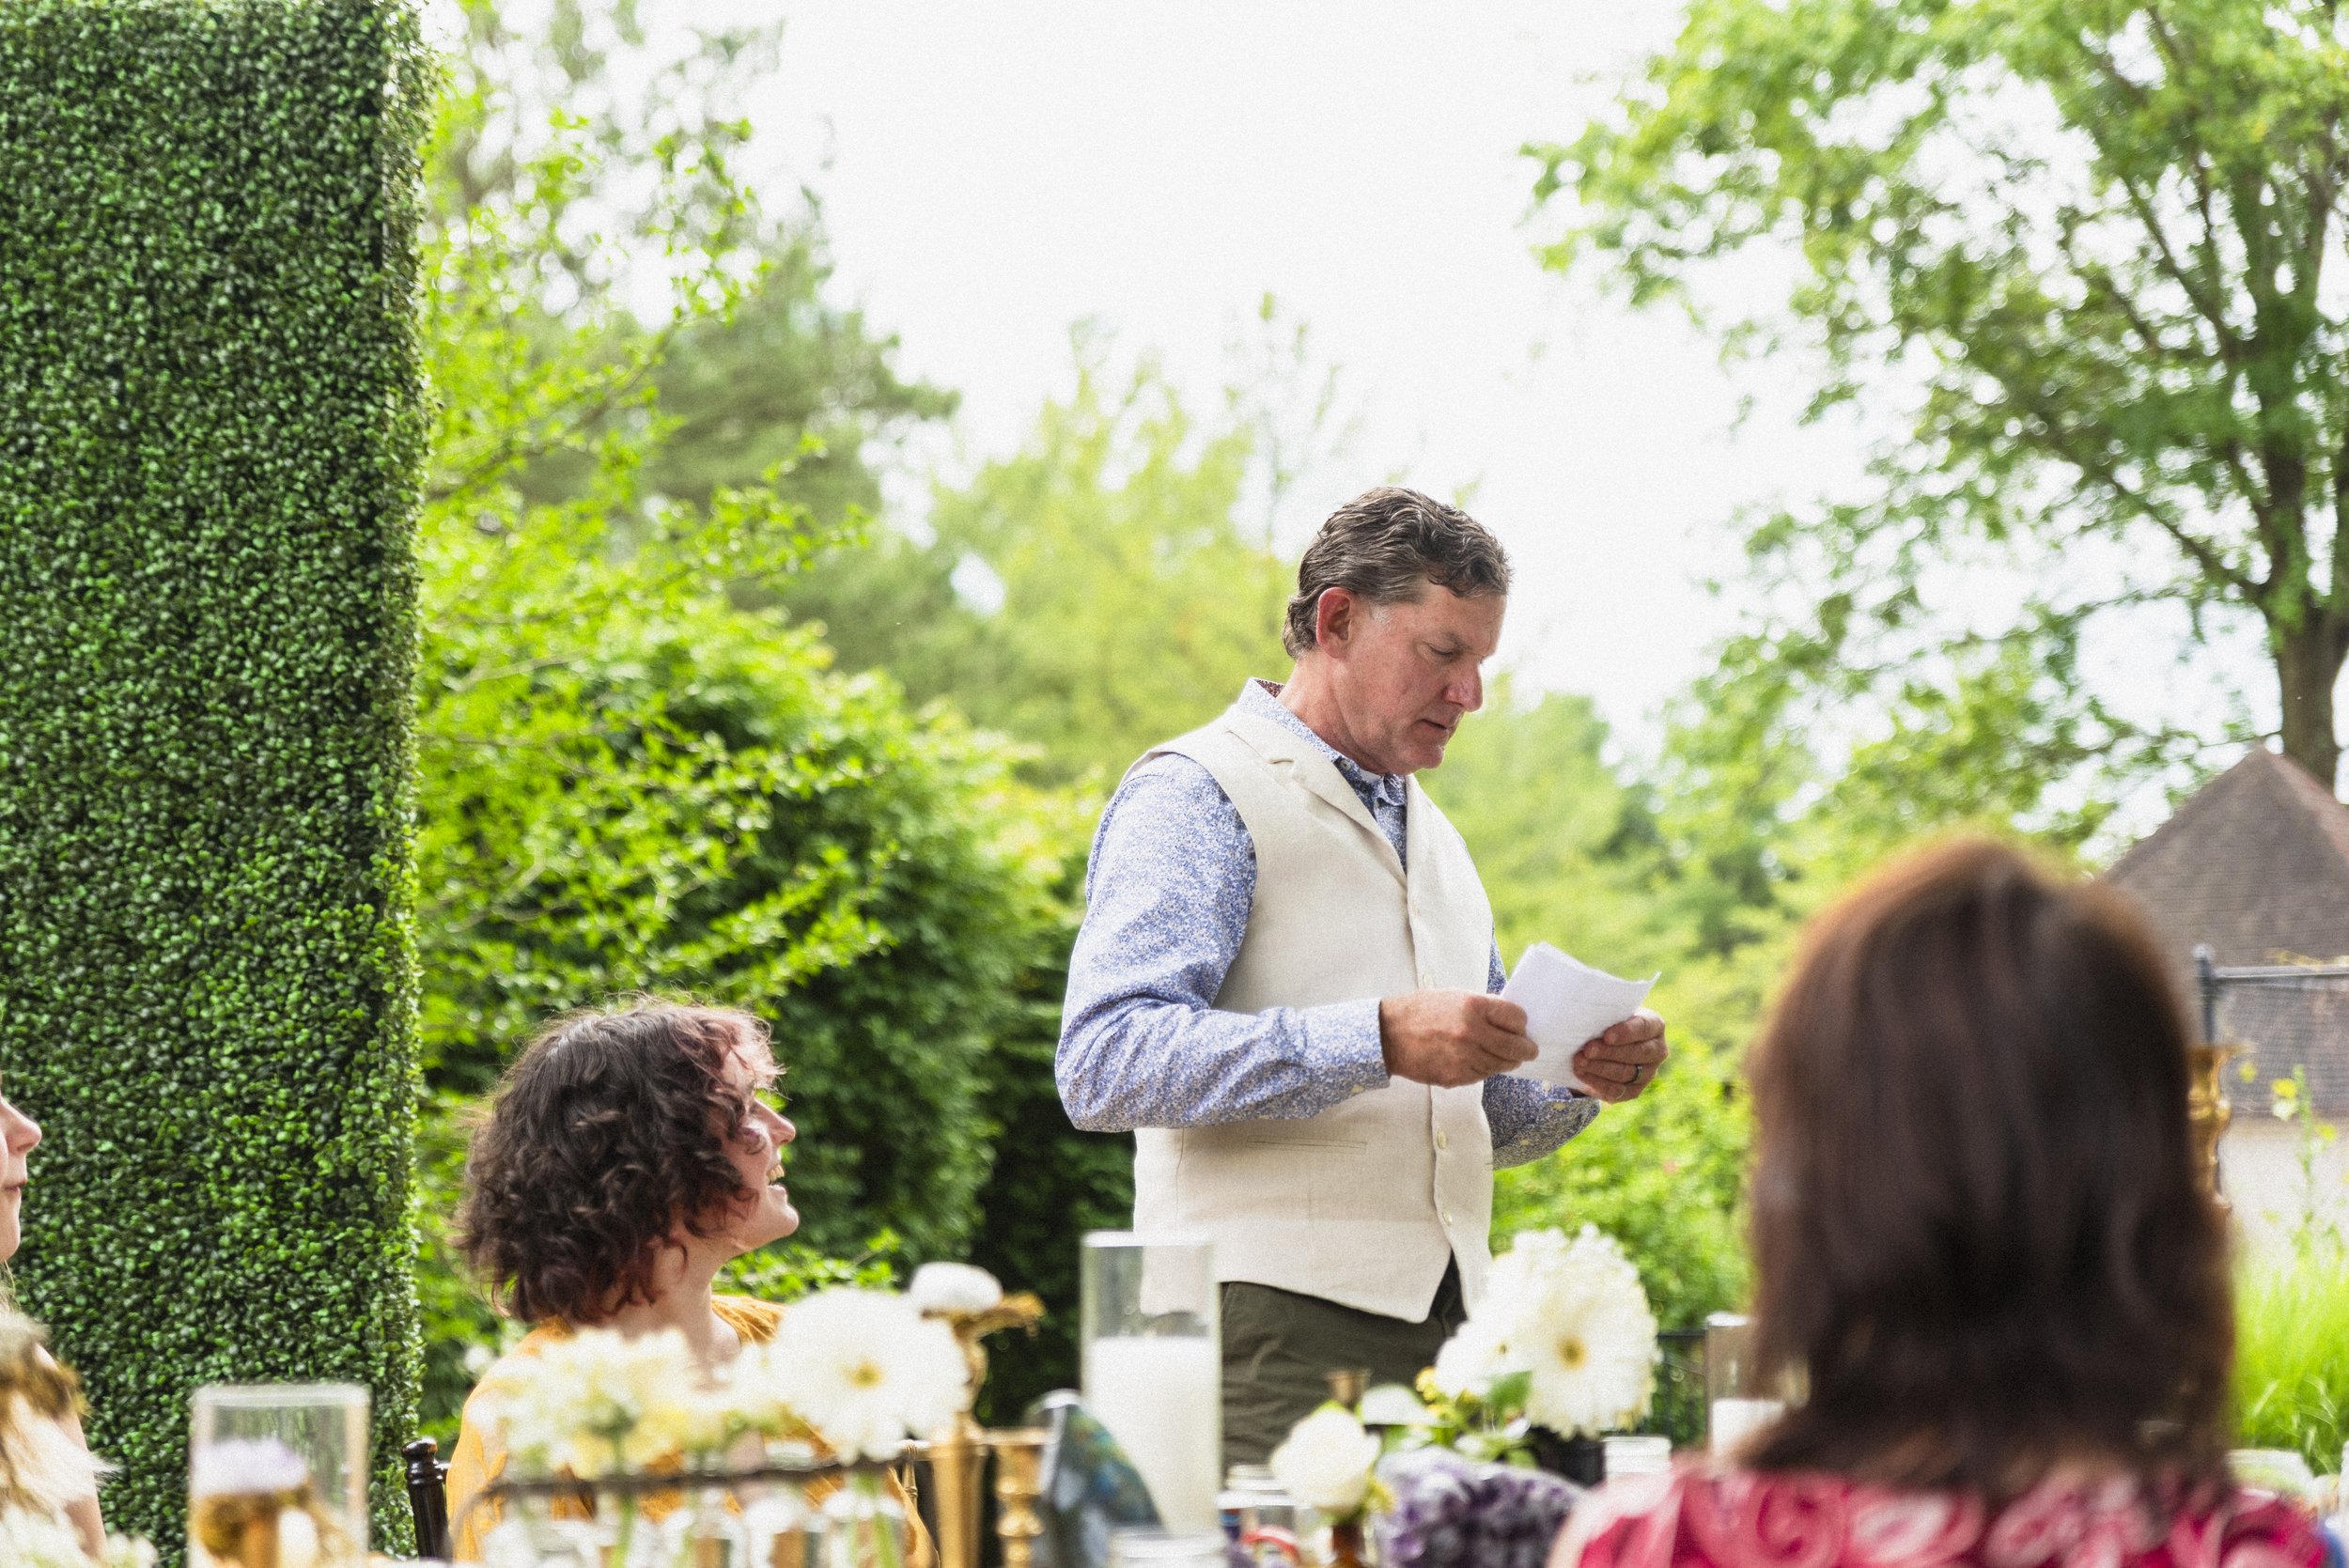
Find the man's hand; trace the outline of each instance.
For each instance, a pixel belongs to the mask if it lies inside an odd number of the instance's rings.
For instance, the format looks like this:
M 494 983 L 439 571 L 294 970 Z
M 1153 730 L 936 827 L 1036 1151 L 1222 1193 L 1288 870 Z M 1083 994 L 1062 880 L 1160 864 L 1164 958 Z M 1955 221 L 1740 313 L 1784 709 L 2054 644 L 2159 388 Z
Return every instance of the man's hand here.
M 1576 1074 L 1598 1099 L 1615 1104 L 1637 1097 L 1654 1079 L 1657 1068 L 1667 1057 L 1663 1020 L 1655 1012 L 1642 1008 L 1580 1048 L 1572 1061 Z
M 1389 1075 L 1446 1088 L 1474 1083 L 1532 1060 L 1538 1051 L 1525 1032 L 1527 1018 L 1522 1007 L 1496 996 L 1456 990 L 1415 992 L 1381 1000 L 1378 1012 L 1382 1049 Z

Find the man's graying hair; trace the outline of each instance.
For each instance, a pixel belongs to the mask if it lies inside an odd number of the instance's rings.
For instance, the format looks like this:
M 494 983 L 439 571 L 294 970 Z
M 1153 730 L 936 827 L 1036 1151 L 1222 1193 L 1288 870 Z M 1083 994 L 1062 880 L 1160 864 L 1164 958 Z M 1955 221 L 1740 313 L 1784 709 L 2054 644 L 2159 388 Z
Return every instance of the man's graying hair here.
M 1300 561 L 1298 590 L 1287 604 L 1282 640 L 1292 657 L 1301 657 L 1316 647 L 1317 605 L 1325 590 L 1343 587 L 1374 606 L 1415 600 L 1431 582 L 1462 597 L 1507 594 L 1510 576 L 1508 559 L 1496 536 L 1462 511 L 1408 489 L 1381 486 L 1344 505 L 1325 521 Z

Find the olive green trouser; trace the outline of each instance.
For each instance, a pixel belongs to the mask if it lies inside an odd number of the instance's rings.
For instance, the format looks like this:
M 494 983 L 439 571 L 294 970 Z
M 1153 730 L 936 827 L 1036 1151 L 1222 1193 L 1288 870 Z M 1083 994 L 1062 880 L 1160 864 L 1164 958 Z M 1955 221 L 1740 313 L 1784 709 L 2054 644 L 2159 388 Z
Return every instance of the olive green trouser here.
M 1456 1263 L 1448 1268 L 1428 1315 L 1418 1323 L 1383 1316 L 1312 1296 L 1250 1282 L 1226 1282 L 1220 1287 L 1223 1464 L 1262 1464 L 1298 1421 L 1330 1399 L 1327 1373 L 1343 1369 L 1368 1369 L 1372 1387 L 1387 1383 L 1412 1384 L 1466 1316 Z

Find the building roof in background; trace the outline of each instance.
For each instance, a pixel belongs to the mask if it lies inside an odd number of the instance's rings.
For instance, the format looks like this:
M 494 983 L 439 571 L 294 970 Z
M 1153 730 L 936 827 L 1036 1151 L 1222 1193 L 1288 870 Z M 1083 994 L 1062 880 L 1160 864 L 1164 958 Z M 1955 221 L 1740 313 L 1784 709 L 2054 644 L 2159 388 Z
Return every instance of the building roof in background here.
M 2106 874 L 2106 882 L 2129 895 L 2150 920 L 2186 997 L 2197 996 L 2192 950 L 2206 942 L 2220 966 L 2253 966 L 2349 957 L 2349 810 L 2299 764 L 2259 747 L 2182 805 L 2170 819 L 2123 855 Z M 2228 986 L 2221 999 L 2218 1032 L 2252 1045 L 2251 1074 L 2263 1085 L 2255 1100 L 2233 1087 L 2247 1110 L 2266 1108 L 2265 1083 L 2305 1064 L 2318 1110 L 2327 1116 L 2349 1115 L 2349 977 L 2313 976 L 2285 984 Z

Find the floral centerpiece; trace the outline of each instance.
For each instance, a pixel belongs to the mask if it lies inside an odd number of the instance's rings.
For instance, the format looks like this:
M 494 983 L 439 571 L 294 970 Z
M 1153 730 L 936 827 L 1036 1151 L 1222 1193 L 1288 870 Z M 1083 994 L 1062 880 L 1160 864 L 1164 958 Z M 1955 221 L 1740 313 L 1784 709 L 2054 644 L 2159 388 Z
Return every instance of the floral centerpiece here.
M 1646 1413 L 1653 1389 L 1657 1329 L 1636 1270 L 1610 1238 L 1588 1226 L 1571 1239 L 1556 1229 L 1521 1234 L 1493 1266 L 1483 1299 L 1410 1390 L 1391 1385 L 1368 1390 L 1357 1412 L 1328 1405 L 1300 1422 L 1271 1458 L 1275 1477 L 1298 1498 L 1343 1526 L 1376 1523 L 1387 1568 L 1537 1568 L 1580 1490 L 1566 1480 L 1534 1467 L 1537 1457 L 1571 1442 L 1595 1452 L 1600 1433 L 1628 1425 Z
M 784 1469 L 814 1470 L 824 1454 L 848 1467 L 848 1482 L 825 1505 L 846 1562 L 897 1563 L 900 1518 L 874 1467 L 900 1458 L 908 1443 L 949 1424 L 972 1398 L 965 1359 L 951 1332 L 894 1292 L 840 1288 L 817 1293 L 788 1309 L 772 1342 L 747 1347 L 721 1368 L 703 1368 L 673 1330 L 631 1339 L 606 1329 L 579 1333 L 505 1371 L 489 1409 L 509 1458 L 501 1484 L 562 1488 L 612 1498 L 607 1544 L 618 1563 L 663 1563 L 690 1557 L 692 1521 L 655 1535 L 639 1529 L 674 1477 L 712 1485 L 755 1474 L 776 1457 Z M 501 1523 L 483 1545 L 492 1563 L 537 1561 L 533 1521 L 516 1517 Z M 798 1522 L 797 1510 L 770 1505 L 745 1512 L 770 1534 Z
M 1611 1238 L 1588 1225 L 1571 1240 L 1556 1229 L 1520 1233 L 1508 1252 L 1495 1261 L 1484 1299 L 1439 1353 L 1435 1365 L 1422 1379 L 1423 1392 L 1468 1414 L 1479 1429 L 1511 1435 L 1517 1421 L 1566 1437 L 1595 1440 L 1602 1432 L 1626 1426 L 1646 1415 L 1652 1394 L 1657 1341 L 1656 1321 L 1634 1266 Z
M 352 1560 L 360 1553 L 319 1493 L 307 1460 L 275 1438 L 233 1438 L 204 1443 L 191 1454 L 191 1554 L 199 1564 L 220 1564 L 229 1568 L 312 1568 Z

